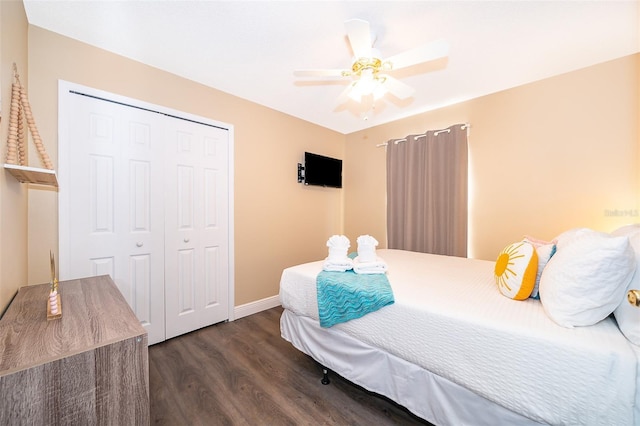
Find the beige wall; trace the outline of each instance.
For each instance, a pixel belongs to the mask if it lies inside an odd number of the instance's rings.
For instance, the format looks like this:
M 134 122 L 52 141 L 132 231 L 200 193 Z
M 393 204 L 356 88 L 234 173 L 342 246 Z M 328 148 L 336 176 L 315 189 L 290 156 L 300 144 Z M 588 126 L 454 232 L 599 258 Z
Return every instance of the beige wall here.
M 0 173 L 0 314 L 2 313 L 19 287 L 27 285 L 27 187 L 16 180 L 3 169 Z M 16 63 L 23 85 L 27 85 L 28 72 L 27 51 L 27 26 L 26 17 L 22 1 L 0 1 L 0 65 L 1 107 L 2 122 L 0 128 L 0 146 L 2 146 L 2 165 L 6 158 L 6 151 L 5 147 L 8 129 L 11 89 L 11 85 L 13 81 L 13 63 Z
M 34 115 L 50 155 L 57 165 L 57 86 L 60 79 L 194 114 L 233 125 L 235 134 L 235 304 L 239 305 L 277 295 L 280 275 L 285 267 L 325 256 L 327 235 L 342 232 L 342 191 L 334 189 L 320 189 L 304 187 L 297 183 L 297 163 L 301 161 L 305 150 L 342 158 L 345 139 L 343 135 L 173 75 L 36 27 L 29 26 L 30 98 Z M 49 249 L 57 250 L 57 192 L 31 190 L 29 216 L 29 283 L 48 281 L 47 257 Z
M 464 122 L 470 122 L 470 257 L 493 260 L 504 246 L 527 234 L 549 239 L 566 229 L 581 226 L 607 231 L 632 221 L 638 221 L 639 159 L 639 95 L 640 55 L 633 55 L 391 123 L 348 135 L 346 146 L 346 175 L 345 232 L 351 235 L 370 233 L 386 242 L 385 181 L 385 150 L 374 145 L 388 140 Z M 635 216 L 615 216 L 615 210 L 630 211 Z

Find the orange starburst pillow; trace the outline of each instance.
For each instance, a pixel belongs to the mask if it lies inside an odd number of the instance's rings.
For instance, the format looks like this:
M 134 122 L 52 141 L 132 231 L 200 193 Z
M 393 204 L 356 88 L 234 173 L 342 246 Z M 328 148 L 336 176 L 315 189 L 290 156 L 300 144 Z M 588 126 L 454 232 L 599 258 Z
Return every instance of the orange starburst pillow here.
M 530 243 L 526 241 L 521 241 L 509 245 L 502 250 L 497 258 L 494 271 L 496 283 L 500 292 L 505 296 L 515 300 L 525 300 L 530 296 L 535 285 L 538 263 L 538 257 L 534 246 Z

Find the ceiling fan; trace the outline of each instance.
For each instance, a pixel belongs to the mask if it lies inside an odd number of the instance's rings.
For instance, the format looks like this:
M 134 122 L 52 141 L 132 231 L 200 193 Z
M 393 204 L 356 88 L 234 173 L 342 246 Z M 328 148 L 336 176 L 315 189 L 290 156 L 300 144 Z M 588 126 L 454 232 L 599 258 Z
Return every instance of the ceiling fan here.
M 360 103 L 365 97 L 373 97 L 374 101 L 383 97 L 387 92 L 402 100 L 406 99 L 412 96 L 414 92 L 413 88 L 390 75 L 389 72 L 400 69 L 442 58 L 448 56 L 449 44 L 443 40 L 438 40 L 383 59 L 377 49 L 373 48 L 374 39 L 371 34 L 369 22 L 359 19 L 353 19 L 345 21 L 347 35 L 354 54 L 354 61 L 349 69 L 303 69 L 294 71 L 294 75 L 301 77 L 309 77 L 325 79 L 346 78 L 353 79 L 338 99 L 341 104 L 349 98 Z

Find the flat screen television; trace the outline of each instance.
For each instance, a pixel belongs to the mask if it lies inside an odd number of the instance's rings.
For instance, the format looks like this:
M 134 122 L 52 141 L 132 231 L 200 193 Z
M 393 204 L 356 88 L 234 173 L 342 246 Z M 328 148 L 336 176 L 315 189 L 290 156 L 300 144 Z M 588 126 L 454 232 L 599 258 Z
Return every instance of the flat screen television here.
M 305 152 L 304 175 L 304 181 L 305 185 L 310 185 L 339 188 L 342 188 L 342 160 L 308 152 Z

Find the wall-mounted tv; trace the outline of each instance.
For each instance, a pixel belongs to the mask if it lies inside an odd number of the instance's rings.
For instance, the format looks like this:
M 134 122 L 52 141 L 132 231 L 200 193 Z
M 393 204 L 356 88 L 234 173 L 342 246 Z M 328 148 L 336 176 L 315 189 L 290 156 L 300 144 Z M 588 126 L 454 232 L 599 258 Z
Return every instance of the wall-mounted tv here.
M 338 188 L 342 188 L 342 160 L 308 152 L 305 152 L 304 175 L 304 181 L 305 185 L 312 185 Z

